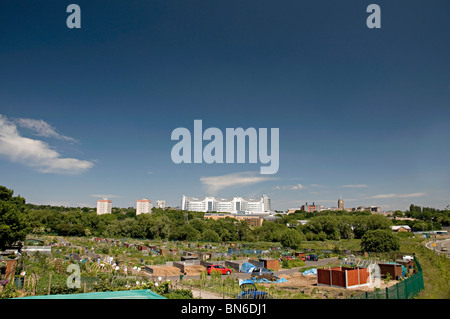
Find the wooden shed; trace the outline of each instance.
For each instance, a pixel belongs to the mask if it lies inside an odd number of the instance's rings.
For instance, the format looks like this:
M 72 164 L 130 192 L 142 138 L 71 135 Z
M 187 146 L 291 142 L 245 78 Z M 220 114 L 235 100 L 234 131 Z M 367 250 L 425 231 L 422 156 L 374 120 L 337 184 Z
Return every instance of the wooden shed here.
M 149 250 L 149 247 L 148 247 L 144 245 L 138 245 L 138 250 L 141 251 Z
M 317 286 L 327 286 L 341 288 L 352 288 L 367 285 L 371 283 L 370 273 L 368 268 L 355 268 L 345 267 L 339 266 L 341 267 L 317 268 Z
M 264 263 L 264 267 L 268 269 L 271 269 L 275 271 L 278 271 L 280 267 L 279 266 L 279 261 L 278 259 L 266 258 L 260 258 L 259 261 Z
M 380 273 L 382 277 L 386 277 L 389 273 L 392 279 L 396 279 L 400 277 L 402 277 L 402 268 L 400 264 L 396 263 L 378 263 L 378 265 L 380 268 Z

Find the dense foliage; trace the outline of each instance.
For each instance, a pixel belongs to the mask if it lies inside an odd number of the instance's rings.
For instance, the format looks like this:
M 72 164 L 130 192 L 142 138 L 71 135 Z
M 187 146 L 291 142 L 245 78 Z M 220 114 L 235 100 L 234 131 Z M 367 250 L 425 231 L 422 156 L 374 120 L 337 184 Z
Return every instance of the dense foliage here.
M 117 210 L 111 214 L 97 215 L 95 211 L 71 208 L 64 211 L 59 208 L 41 207 L 33 205 L 28 207 L 26 211 L 33 233 L 38 234 L 55 234 L 65 236 L 92 236 L 122 238 L 137 238 L 179 240 L 214 242 L 240 241 L 253 242 L 281 242 L 285 247 L 298 248 L 304 240 L 332 240 L 360 238 L 369 230 L 380 229 L 388 229 L 393 224 L 389 219 L 381 215 L 373 215 L 369 213 L 351 213 L 343 212 L 308 216 L 308 223 L 304 225 L 298 223 L 296 214 L 281 217 L 273 221 L 264 221 L 261 227 L 251 227 L 244 221 L 240 221 L 230 218 L 216 220 L 203 218 L 204 213 L 192 212 L 185 212 L 169 209 L 163 210 L 154 208 L 152 214 L 142 214 L 137 216 L 134 212 Z
M 399 237 L 394 234 L 390 231 L 386 230 L 379 229 L 367 231 L 361 239 L 361 251 L 381 253 L 385 252 L 398 251 L 400 247 L 400 242 Z
M 24 211 L 25 207 L 25 199 L 19 196 L 13 196 L 13 191 L 8 189 L 4 186 L 0 186 L 0 249 L 13 245 L 15 242 L 22 241 L 25 237 L 28 231 L 28 225 L 26 220 Z
M 113 207 L 111 214 L 97 215 L 95 209 L 85 207 L 81 208 L 26 204 L 22 197 L 12 197 L 12 191 L 1 186 L 0 191 L 0 236 L 2 244 L 8 244 L 24 238 L 26 232 L 38 235 L 47 234 L 66 236 L 94 236 L 105 237 L 180 240 L 215 242 L 245 241 L 250 242 L 280 242 L 286 247 L 297 248 L 305 241 L 318 241 L 348 239 L 360 239 L 368 232 L 374 230 L 388 230 L 392 224 L 406 224 L 411 226 L 413 230 L 440 229 L 441 224 L 449 224 L 449 210 L 439 210 L 411 205 L 410 210 L 406 212 L 395 211 L 395 217 L 414 217 L 418 220 L 392 220 L 384 216 L 367 212 L 327 211 L 311 213 L 300 211 L 287 215 L 281 215 L 273 221 L 264 221 L 261 227 L 251 227 L 244 221 L 238 221 L 232 218 L 218 219 L 204 219 L 204 213 L 196 212 L 187 212 L 171 209 L 153 209 L 152 214 L 142 214 L 137 216 L 134 208 L 121 208 Z M 299 222 L 306 219 L 306 224 Z

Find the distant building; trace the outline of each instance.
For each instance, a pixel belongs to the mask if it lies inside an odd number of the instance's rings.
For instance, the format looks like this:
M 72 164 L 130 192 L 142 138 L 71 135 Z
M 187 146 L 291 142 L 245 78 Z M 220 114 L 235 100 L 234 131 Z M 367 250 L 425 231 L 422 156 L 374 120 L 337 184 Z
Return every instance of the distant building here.
M 323 207 L 323 206 L 316 205 L 313 201 L 313 203 L 312 205 L 308 205 L 308 203 L 306 203 L 298 208 L 294 208 L 288 209 L 288 214 L 291 214 L 296 212 L 296 211 L 315 212 L 320 212 Z
M 307 204 L 301 206 L 300 210 L 303 210 L 307 212 L 316 212 L 320 211 L 318 205 L 315 205 L 314 201 L 312 205 L 308 205 L 308 203 L 305 203 Z
M 380 213 L 381 211 L 381 207 L 377 206 L 367 206 L 369 207 L 364 206 L 360 206 L 356 208 L 352 208 L 348 211 L 358 212 L 357 211 L 363 212 L 361 211 L 370 211 L 372 213 Z
M 261 227 L 264 220 L 263 216 L 258 216 L 258 214 L 237 214 L 215 213 L 205 213 L 204 216 L 205 219 L 215 219 L 213 220 L 228 218 L 226 217 L 235 219 L 239 221 L 243 220 L 249 224 L 249 226 L 257 227 Z
M 392 231 L 397 232 L 411 232 L 411 230 L 410 226 L 406 225 L 399 225 L 395 226 L 391 226 Z
M 340 210 L 344 210 L 344 202 L 342 198 L 339 198 L 338 203 L 338 209 Z
M 166 206 L 166 201 L 164 200 L 157 200 L 156 203 L 156 208 L 159 208 L 164 209 Z
M 150 200 L 146 199 L 140 199 L 142 200 L 137 200 L 136 209 L 136 215 L 139 215 L 145 213 L 149 213 L 153 212 L 151 210 L 153 206 Z
M 98 200 L 97 203 L 97 215 L 107 214 L 111 214 L 112 206 L 112 201 L 105 198 L 101 200 Z
M 210 196 L 198 198 L 182 195 L 182 210 L 205 212 L 212 212 L 210 211 L 236 213 L 240 212 L 259 213 L 269 213 L 270 209 L 270 199 L 265 195 L 259 198 L 247 198 L 241 197 L 225 198 L 218 198 Z
M 369 209 L 372 213 L 380 213 L 381 211 L 381 207 L 377 206 L 370 206 Z
M 270 211 L 271 209 L 271 202 L 267 195 L 263 195 L 262 198 L 263 196 L 263 202 L 265 210 L 266 211 Z

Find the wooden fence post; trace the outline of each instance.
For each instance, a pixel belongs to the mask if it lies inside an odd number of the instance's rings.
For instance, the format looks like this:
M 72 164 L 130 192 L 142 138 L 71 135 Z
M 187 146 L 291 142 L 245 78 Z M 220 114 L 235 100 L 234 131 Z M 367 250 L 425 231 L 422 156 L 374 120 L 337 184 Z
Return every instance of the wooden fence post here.
M 330 267 L 329 266 L 330 280 L 330 288 L 332 285 L 332 272 Z

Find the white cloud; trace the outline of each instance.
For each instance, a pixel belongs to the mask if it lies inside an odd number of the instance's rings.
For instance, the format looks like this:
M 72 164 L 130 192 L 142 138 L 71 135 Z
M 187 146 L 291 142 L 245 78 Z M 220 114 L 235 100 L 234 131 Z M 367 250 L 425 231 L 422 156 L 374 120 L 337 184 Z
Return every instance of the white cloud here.
M 312 184 L 309 186 L 313 187 L 317 187 L 328 188 L 328 186 L 319 184 Z
M 93 162 L 71 158 L 62 158 L 60 154 L 49 146 L 48 144 L 40 140 L 22 137 L 18 131 L 16 125 L 4 116 L 0 114 L 0 155 L 6 156 L 10 161 L 19 163 L 36 168 L 39 172 L 48 173 L 77 174 L 89 169 L 93 166 Z
M 97 198 L 116 198 L 120 197 L 119 195 L 105 194 L 92 194 L 89 196 Z
M 202 184 L 206 185 L 209 193 L 214 194 L 223 189 L 229 187 L 236 187 L 252 185 L 258 183 L 271 180 L 275 180 L 277 178 L 261 175 L 257 172 L 242 172 L 240 173 L 235 173 L 219 176 L 201 177 L 200 180 Z
M 388 194 L 380 194 L 369 197 L 368 198 L 378 199 L 395 198 L 402 198 L 419 197 L 427 195 L 425 194 L 427 193 L 417 192 L 419 193 L 401 194 L 390 193 Z
M 307 188 L 303 185 L 301 184 L 297 184 L 295 185 L 289 185 L 279 186 L 275 186 L 274 189 L 291 190 L 298 190 Z
M 51 125 L 46 122 L 42 120 L 28 119 L 24 118 L 20 118 L 15 120 L 15 121 L 19 126 L 27 128 L 35 132 L 36 135 L 42 137 L 50 137 L 62 140 L 73 142 L 77 142 L 77 140 L 71 137 L 65 136 L 58 133 L 56 131 Z
M 368 186 L 365 184 L 350 184 L 348 185 L 341 185 L 341 187 L 350 188 L 364 188 Z

